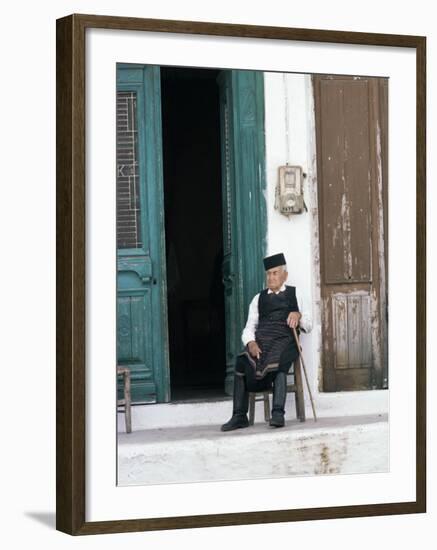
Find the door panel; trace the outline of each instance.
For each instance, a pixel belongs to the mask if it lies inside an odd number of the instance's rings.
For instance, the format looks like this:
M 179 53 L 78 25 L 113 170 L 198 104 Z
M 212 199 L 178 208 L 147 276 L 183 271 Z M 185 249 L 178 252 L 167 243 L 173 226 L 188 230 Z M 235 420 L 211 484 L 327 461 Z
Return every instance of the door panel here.
M 321 140 L 323 147 L 321 166 L 324 181 L 323 198 L 324 229 L 323 234 L 324 258 L 324 279 L 327 284 L 336 283 L 370 281 L 371 244 L 368 238 L 370 222 L 369 148 L 368 123 L 369 114 L 366 102 L 368 97 L 367 82 L 321 80 L 321 107 L 324 118 L 321 128 Z
M 223 270 L 223 281 L 225 290 L 226 338 L 226 373 L 225 389 L 227 393 L 232 394 L 234 368 L 236 356 L 242 349 L 241 333 L 246 321 L 249 303 L 253 296 L 263 288 L 264 280 L 264 271 L 262 267 L 262 259 L 266 252 L 266 208 L 264 195 L 265 187 L 264 96 L 263 73 L 251 71 L 223 71 L 218 78 L 220 89 L 222 159 L 223 232 L 224 251 Z
M 117 290 L 117 361 L 119 365 L 128 366 L 131 371 L 132 402 L 169 401 L 168 355 L 166 305 L 165 250 L 163 214 L 161 121 L 160 106 L 160 76 L 158 67 L 152 67 L 118 64 L 117 69 Z M 120 396 L 122 388 L 120 378 L 118 390 Z
M 316 76 L 313 80 L 315 97 L 320 234 L 323 356 L 323 390 L 329 391 L 368 389 L 386 387 L 386 290 L 385 275 L 386 239 L 383 220 L 386 183 L 382 169 L 386 152 L 385 136 L 379 131 L 387 116 L 387 104 L 380 98 L 381 79 L 371 78 Z

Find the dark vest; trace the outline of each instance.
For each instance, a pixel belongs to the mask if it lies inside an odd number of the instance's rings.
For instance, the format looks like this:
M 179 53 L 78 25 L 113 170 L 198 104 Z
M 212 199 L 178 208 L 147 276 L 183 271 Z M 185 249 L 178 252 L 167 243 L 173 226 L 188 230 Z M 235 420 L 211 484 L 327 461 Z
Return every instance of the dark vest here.
M 290 328 L 287 324 L 287 318 L 290 312 L 299 310 L 296 296 L 295 287 L 286 285 L 285 290 L 276 294 L 273 292 L 268 294 L 268 289 L 263 290 L 260 294 L 258 304 L 259 319 L 255 335 L 256 340 L 262 351 L 259 368 L 263 369 L 269 365 L 276 366 L 279 362 L 282 351 L 288 346 L 293 345 L 294 339 L 293 334 Z
M 264 289 L 260 294 L 258 303 L 259 323 L 269 320 L 286 320 L 290 311 L 299 311 L 296 296 L 295 287 L 286 285 L 284 291 L 277 294 L 273 292 L 268 294 L 268 289 Z

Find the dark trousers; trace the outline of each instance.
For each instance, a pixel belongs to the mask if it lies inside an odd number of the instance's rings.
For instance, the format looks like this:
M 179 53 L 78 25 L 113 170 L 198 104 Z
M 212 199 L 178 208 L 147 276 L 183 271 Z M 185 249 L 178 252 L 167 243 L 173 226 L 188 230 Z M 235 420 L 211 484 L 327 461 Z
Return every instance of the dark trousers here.
M 277 370 L 268 372 L 262 379 L 256 379 L 255 374 L 255 370 L 245 355 L 241 355 L 237 356 L 235 371 L 237 376 L 244 376 L 246 384 L 247 391 L 252 392 L 259 392 L 271 389 L 277 374 L 279 371 L 288 373 L 293 362 L 298 358 L 299 354 L 296 344 L 294 342 L 282 352 Z

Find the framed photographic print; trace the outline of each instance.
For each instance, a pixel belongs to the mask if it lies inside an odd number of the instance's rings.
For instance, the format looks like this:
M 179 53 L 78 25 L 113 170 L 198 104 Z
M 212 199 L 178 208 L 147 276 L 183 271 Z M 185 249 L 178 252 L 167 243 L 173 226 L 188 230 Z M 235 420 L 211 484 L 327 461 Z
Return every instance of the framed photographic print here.
M 78 14 L 57 20 L 57 528 L 72 535 L 425 512 L 426 507 L 425 232 L 426 41 L 424 37 L 85 15 Z

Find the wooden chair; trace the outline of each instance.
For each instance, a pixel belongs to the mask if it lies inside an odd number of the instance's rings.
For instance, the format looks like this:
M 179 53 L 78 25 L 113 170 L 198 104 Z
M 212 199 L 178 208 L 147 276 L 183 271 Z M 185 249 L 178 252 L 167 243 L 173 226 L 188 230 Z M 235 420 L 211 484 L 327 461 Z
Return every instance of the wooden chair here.
M 287 383 L 287 394 L 292 392 L 295 394 L 296 416 L 302 423 L 306 420 L 304 398 L 302 374 L 300 357 L 298 357 L 294 363 L 294 378 L 293 383 Z M 269 395 L 274 391 L 271 389 L 263 392 L 249 392 L 249 424 L 253 426 L 255 418 L 255 405 L 257 401 L 264 400 L 264 415 L 266 423 L 270 421 L 270 402 Z M 288 374 L 287 379 L 292 375 Z
M 272 393 L 272 390 L 261 392 L 249 392 L 249 425 L 253 425 L 255 416 L 255 405 L 257 401 L 263 400 L 264 404 L 264 417 L 266 422 L 269 422 L 270 418 L 270 406 L 269 393 Z M 288 392 L 288 386 L 287 389 Z
M 117 375 L 122 375 L 124 380 L 124 399 L 117 399 L 117 406 L 124 406 L 125 419 L 126 429 L 126 433 L 131 433 L 132 429 L 131 420 L 131 392 L 130 373 L 130 369 L 127 367 L 117 366 Z

